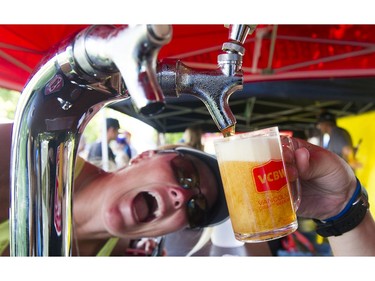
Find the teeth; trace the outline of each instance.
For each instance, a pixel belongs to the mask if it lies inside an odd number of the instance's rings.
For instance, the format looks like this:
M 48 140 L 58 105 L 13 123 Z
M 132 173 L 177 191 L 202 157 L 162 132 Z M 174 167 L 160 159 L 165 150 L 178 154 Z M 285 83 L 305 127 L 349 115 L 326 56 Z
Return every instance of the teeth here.
M 159 207 L 160 205 L 160 198 L 154 194 L 150 193 L 147 193 L 155 199 L 156 203 L 156 208 L 153 212 L 153 216 L 156 218 L 160 217 L 161 215 L 161 211 Z

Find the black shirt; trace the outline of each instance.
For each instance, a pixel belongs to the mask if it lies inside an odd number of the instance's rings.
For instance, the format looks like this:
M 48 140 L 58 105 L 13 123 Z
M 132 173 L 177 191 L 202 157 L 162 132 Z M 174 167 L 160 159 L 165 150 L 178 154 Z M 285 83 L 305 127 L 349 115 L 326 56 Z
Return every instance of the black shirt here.
M 100 160 L 102 159 L 102 144 L 101 142 L 97 142 L 91 145 L 88 155 L 88 159 L 89 161 Z M 114 161 L 115 161 L 115 156 L 111 148 L 108 145 L 108 159 Z

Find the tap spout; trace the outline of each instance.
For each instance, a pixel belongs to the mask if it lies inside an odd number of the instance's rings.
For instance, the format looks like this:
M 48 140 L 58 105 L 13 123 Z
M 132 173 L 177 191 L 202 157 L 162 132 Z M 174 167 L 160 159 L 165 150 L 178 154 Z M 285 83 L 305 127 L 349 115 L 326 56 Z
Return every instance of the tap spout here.
M 242 89 L 242 76 L 240 71 L 234 75 L 226 75 L 221 69 L 211 70 L 194 69 L 186 65 L 179 60 L 169 59 L 165 59 L 158 64 L 158 71 L 159 83 L 163 91 L 165 96 L 174 97 L 178 97 L 182 94 L 192 95 L 200 99 L 206 106 L 212 118 L 220 131 L 235 125 L 236 120 L 228 104 L 228 100 L 231 94 L 236 91 Z
M 214 70 L 196 69 L 190 67 L 186 65 L 179 60 L 170 59 L 166 59 L 160 62 L 158 66 L 158 79 L 165 96 L 177 97 L 181 94 L 185 94 L 192 95 L 200 99 L 206 106 L 212 118 L 220 131 L 223 132 L 234 129 L 236 123 L 236 119 L 229 106 L 229 98 L 233 93 L 242 89 L 243 83 L 242 58 L 245 52 L 243 45 L 248 34 L 254 32 L 255 25 L 231 25 L 229 33 L 229 41 L 223 44 L 222 49 L 225 53 L 218 55 L 218 68 Z

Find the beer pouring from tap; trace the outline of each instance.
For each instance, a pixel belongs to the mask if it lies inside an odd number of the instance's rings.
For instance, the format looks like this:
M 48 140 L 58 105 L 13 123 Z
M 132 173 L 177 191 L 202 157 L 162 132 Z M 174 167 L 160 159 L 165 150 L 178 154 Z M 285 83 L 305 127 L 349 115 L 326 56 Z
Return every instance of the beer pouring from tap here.
M 229 106 L 228 101 L 231 95 L 235 92 L 242 89 L 243 85 L 242 58 L 245 52 L 243 45 L 248 34 L 255 30 L 255 25 L 233 25 L 229 27 L 229 41 L 223 44 L 222 49 L 225 53 L 218 55 L 218 68 L 214 70 L 208 70 L 189 67 L 177 59 L 166 59 L 158 64 L 158 80 L 165 96 L 177 97 L 183 94 L 193 95 L 201 100 L 206 106 L 212 118 L 220 131 L 226 136 L 234 134 L 235 128 L 236 120 Z
M 242 65 L 242 59 L 245 53 L 245 49 L 243 46 L 248 35 L 254 32 L 256 25 L 229 25 L 229 37 L 230 41 L 223 44 L 222 49 L 226 53 L 218 55 L 218 64 L 220 68 L 225 75 L 230 76 L 234 75 L 238 73 L 242 79 L 243 73 L 241 69 Z M 236 121 L 234 116 L 231 111 L 228 103 L 230 95 L 236 91 L 242 89 L 243 83 L 241 78 L 241 85 L 232 91 L 228 91 L 222 99 L 224 108 L 228 108 L 227 111 L 232 116 L 233 122 L 224 128 L 219 128 L 225 138 L 235 134 L 235 127 Z

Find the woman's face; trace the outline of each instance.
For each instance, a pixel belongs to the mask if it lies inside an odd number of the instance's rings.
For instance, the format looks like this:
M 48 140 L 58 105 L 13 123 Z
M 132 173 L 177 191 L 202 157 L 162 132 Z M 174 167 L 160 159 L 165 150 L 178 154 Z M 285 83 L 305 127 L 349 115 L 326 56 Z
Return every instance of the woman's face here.
M 177 178 L 194 173 L 199 180 L 199 187 L 200 191 L 207 200 L 208 208 L 212 207 L 217 197 L 217 190 L 215 178 L 208 166 L 198 159 L 189 155 L 184 155 L 179 158 L 178 166 L 170 164 L 174 163 L 178 154 L 174 153 L 167 153 L 159 154 L 151 151 L 143 153 L 133 160 L 131 165 L 126 169 L 126 187 L 114 188 L 108 192 L 104 202 L 106 202 L 104 214 L 104 221 L 107 231 L 113 235 L 130 238 L 149 237 L 159 236 L 179 230 L 184 227 L 189 225 L 187 213 L 187 202 L 195 195 L 199 193 L 198 188 L 183 188 Z M 196 172 L 190 168 L 196 166 Z M 180 176 L 176 175 L 176 170 L 178 170 Z

